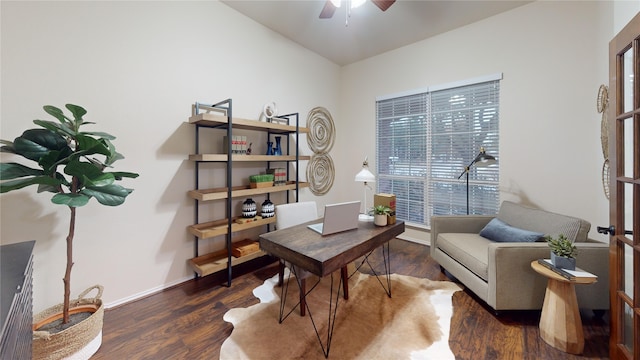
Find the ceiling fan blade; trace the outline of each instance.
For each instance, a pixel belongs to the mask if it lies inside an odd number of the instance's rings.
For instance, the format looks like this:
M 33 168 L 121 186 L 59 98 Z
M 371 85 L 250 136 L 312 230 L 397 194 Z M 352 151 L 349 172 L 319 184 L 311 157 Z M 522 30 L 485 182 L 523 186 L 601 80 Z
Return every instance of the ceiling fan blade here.
M 396 0 L 371 0 L 380 10 L 385 11 L 392 5 L 393 5 Z
M 319 17 L 320 19 L 324 19 L 331 18 L 337 9 L 330 0 L 326 0 L 325 4 L 321 12 Z

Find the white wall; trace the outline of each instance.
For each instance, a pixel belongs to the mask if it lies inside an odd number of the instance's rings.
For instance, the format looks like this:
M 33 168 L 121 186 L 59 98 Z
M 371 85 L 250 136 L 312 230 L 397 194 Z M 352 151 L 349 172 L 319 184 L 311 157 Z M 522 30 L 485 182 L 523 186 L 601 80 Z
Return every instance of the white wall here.
M 600 115 L 596 110 L 595 101 L 600 84 L 608 84 L 608 42 L 615 34 L 613 13 L 615 6 L 624 6 L 626 11 L 615 11 L 631 18 L 638 10 L 638 2 L 619 3 L 607 2 L 559 2 L 539 1 L 429 39 L 344 67 L 341 76 L 342 117 L 351 119 L 345 126 L 347 132 L 361 132 L 359 151 L 368 153 L 375 169 L 375 97 L 502 72 L 500 115 L 500 178 L 501 199 L 519 202 L 549 210 L 584 218 L 592 223 L 591 237 L 604 239 L 594 231 L 596 226 L 608 224 L 608 204 L 600 182 L 603 157 L 600 142 Z M 359 152 L 350 157 L 340 158 L 344 162 L 355 163 L 362 157 Z M 415 233 L 410 235 L 428 240 L 428 234 Z M 355 191 L 358 187 L 354 184 L 341 191 Z
M 336 111 L 339 67 L 217 2 L 1 2 L 2 53 L 1 114 L 0 138 L 11 140 L 33 126 L 32 119 L 49 117 L 41 108 L 47 103 L 61 107 L 68 103 L 80 104 L 88 110 L 87 120 L 98 122 L 94 129 L 116 134 L 115 146 L 127 158 L 115 164 L 117 170 L 139 172 L 140 177 L 122 184 L 135 189 L 123 205 L 115 208 L 103 207 L 94 202 L 78 210 L 75 247 L 75 263 L 72 276 L 72 297 L 96 282 L 105 286 L 104 301 L 110 305 L 192 277 L 186 261 L 193 256 L 193 237 L 185 230 L 193 221 L 193 202 L 185 193 L 194 186 L 193 165 L 186 158 L 194 150 L 193 129 L 186 122 L 194 101 L 211 102 L 233 97 L 235 116 L 257 119 L 264 103 L 275 101 L 281 113 L 298 111 L 304 126 L 308 111 L 317 105 Z M 1 196 L 1 244 L 35 239 L 34 311 L 62 302 L 62 279 L 64 272 L 64 246 L 68 223 L 68 210 L 50 203 L 49 198 L 30 188 Z M 313 198 L 307 188 L 301 197 Z M 266 144 L 258 144 L 258 150 L 264 151 Z M 12 158 L 3 153 L 3 162 Z
M 192 277 L 185 260 L 193 256 L 193 239 L 184 229 L 193 222 L 193 202 L 185 194 L 193 185 L 193 165 L 185 159 L 193 150 L 193 130 L 185 123 L 193 101 L 216 101 L 233 97 L 235 116 L 256 118 L 265 102 L 276 101 L 281 112 L 299 111 L 303 123 L 310 108 L 323 105 L 332 112 L 338 132 L 332 153 L 337 175 L 329 195 L 317 198 L 305 189 L 301 198 L 326 203 L 361 197 L 362 187 L 352 180 L 364 157 L 369 155 L 370 167 L 375 170 L 375 97 L 498 72 L 503 72 L 501 108 L 501 197 L 527 202 L 547 209 L 583 217 L 596 225 L 608 223 L 608 206 L 601 189 L 600 115 L 594 110 L 598 86 L 608 81 L 607 43 L 640 9 L 640 2 L 537 2 L 448 33 L 348 66 L 341 69 L 217 2 L 1 2 L 1 139 L 12 139 L 32 125 L 31 120 L 47 116 L 40 108 L 46 103 L 61 106 L 69 102 L 85 106 L 97 129 L 117 135 L 116 146 L 127 158 L 115 164 L 117 169 L 140 172 L 141 176 L 124 184 L 135 189 L 124 205 L 111 209 L 93 203 L 79 210 L 72 291 L 74 295 L 96 283 L 104 284 L 106 305 L 114 304 Z M 35 272 L 35 311 L 61 301 L 67 214 L 31 189 L 0 196 L 1 244 L 36 239 Z M 426 238 L 426 234 L 414 231 L 411 236 Z M 301 146 L 309 153 L 304 140 Z

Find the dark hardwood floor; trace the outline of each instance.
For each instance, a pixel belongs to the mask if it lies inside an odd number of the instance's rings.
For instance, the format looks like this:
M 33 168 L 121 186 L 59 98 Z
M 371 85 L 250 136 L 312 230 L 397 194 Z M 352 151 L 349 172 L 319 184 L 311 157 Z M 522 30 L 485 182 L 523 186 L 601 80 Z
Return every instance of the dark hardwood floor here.
M 218 359 L 220 346 L 234 328 L 222 319 L 225 312 L 232 308 L 249 306 L 258 302 L 252 294 L 252 290 L 277 273 L 277 264 L 264 258 L 234 271 L 235 277 L 230 288 L 223 285 L 224 281 L 221 276 L 215 275 L 189 281 L 146 298 L 105 311 L 102 346 L 91 359 Z M 541 311 L 522 311 L 502 312 L 497 316 L 468 291 L 458 291 L 453 296 L 454 313 L 452 318 L 449 344 L 457 359 L 608 359 L 609 320 L 607 311 L 603 318 L 594 317 L 592 311 L 581 311 L 585 336 L 585 348 L 583 356 L 570 355 L 555 349 L 540 339 L 538 325 Z M 394 240 L 390 243 L 392 272 L 435 280 L 449 280 L 440 270 L 439 265 L 430 258 L 427 246 L 400 240 Z M 339 359 L 339 354 L 332 354 L 331 358 Z

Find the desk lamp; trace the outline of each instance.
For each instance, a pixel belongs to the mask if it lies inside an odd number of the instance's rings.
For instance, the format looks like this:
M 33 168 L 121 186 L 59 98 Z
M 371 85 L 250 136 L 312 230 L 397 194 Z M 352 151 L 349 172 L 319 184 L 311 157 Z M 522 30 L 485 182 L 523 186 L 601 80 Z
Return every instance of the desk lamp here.
M 371 186 L 367 183 L 372 183 L 376 181 L 375 175 L 370 172 L 368 166 L 368 157 L 366 157 L 362 165 L 362 169 L 356 174 L 355 179 L 356 182 L 363 182 L 364 186 L 364 209 L 363 213 L 359 215 L 359 221 L 369 221 L 369 222 L 373 221 L 373 216 L 368 214 L 367 201 L 367 197 L 366 192 L 368 188 L 372 190 Z

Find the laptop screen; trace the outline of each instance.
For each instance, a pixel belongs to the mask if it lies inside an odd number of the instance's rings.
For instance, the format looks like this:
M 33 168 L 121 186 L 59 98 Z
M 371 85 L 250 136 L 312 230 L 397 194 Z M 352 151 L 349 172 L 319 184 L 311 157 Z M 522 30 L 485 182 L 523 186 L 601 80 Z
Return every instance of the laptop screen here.
M 350 202 L 346 202 L 326 205 L 325 210 L 323 223 L 309 225 L 309 228 L 323 235 L 327 235 L 354 229 L 358 227 L 358 219 L 360 207 L 360 201 L 354 201 Z

